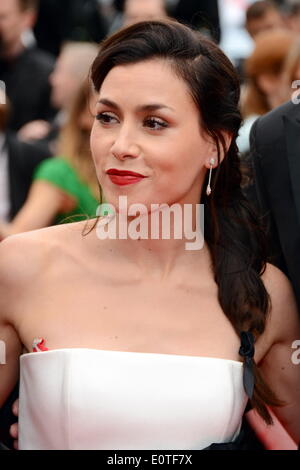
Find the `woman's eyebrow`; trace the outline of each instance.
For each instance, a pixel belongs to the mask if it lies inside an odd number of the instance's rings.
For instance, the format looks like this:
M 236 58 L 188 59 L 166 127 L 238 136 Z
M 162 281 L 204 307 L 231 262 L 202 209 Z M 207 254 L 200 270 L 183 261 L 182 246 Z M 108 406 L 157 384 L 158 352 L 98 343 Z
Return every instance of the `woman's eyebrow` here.
M 174 112 L 175 110 L 172 108 L 163 104 L 159 103 L 155 103 L 151 104 L 147 104 L 136 107 L 138 112 L 145 111 L 154 111 L 165 108 L 170 110 Z M 117 110 L 120 110 L 120 107 L 114 102 L 108 99 L 104 98 L 103 98 L 98 101 L 98 103 L 108 106 Z

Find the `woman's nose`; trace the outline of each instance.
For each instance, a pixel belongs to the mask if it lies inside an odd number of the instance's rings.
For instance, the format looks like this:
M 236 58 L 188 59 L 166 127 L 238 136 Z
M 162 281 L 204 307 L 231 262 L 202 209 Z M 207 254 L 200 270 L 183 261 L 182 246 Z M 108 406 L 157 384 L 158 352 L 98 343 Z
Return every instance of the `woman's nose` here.
M 123 128 L 125 129 L 121 129 L 116 137 L 114 142 L 111 148 L 111 150 L 114 156 L 119 159 L 123 159 L 127 157 L 136 158 L 140 155 L 140 150 L 135 140 L 134 133 L 128 131 L 130 130 Z

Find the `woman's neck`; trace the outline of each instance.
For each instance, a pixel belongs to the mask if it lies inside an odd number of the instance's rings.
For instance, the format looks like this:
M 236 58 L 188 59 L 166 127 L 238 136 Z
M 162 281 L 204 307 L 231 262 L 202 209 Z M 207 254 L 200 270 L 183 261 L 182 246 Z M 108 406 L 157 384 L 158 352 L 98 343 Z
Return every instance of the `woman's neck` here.
M 135 265 L 145 278 L 155 278 L 163 280 L 171 276 L 171 273 L 180 268 L 190 266 L 195 262 L 197 264 L 207 250 L 204 241 L 203 216 L 200 205 L 191 208 L 185 214 L 180 210 L 181 206 L 179 204 L 173 211 L 167 207 L 163 209 L 161 214 L 153 212 L 142 217 L 128 218 L 119 213 L 107 218 L 104 226 L 105 218 L 100 218 L 100 223 L 96 228 L 96 233 L 99 239 L 108 239 L 112 251 L 119 258 L 127 259 L 131 265 Z

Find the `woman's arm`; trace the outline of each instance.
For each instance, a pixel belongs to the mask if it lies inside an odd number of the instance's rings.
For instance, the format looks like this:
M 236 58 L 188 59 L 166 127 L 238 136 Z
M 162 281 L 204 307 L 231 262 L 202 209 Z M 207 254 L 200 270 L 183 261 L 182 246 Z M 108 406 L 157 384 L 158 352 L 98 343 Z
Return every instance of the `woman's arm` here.
M 0 409 L 12 391 L 17 382 L 19 373 L 19 357 L 22 352 L 22 345 L 20 340 L 11 320 L 14 308 L 13 305 L 14 298 L 18 295 L 17 288 L 17 280 L 20 267 L 15 265 L 18 258 L 16 251 L 11 244 L 7 247 L 6 241 L 0 244 L 0 343 Z
M 270 295 L 271 301 L 271 311 L 266 326 L 266 330 L 264 334 L 265 340 L 271 346 L 260 362 L 259 367 L 267 383 L 276 394 L 278 398 L 284 401 L 286 405 L 282 407 L 273 407 L 272 410 L 278 419 L 296 443 L 300 444 L 300 364 L 295 353 L 295 346 L 300 339 L 300 317 L 297 308 L 294 296 L 290 283 L 284 274 L 278 269 L 269 264 L 263 278 L 266 288 Z
M 51 225 L 56 215 L 61 212 L 67 212 L 71 210 L 75 207 L 76 203 L 73 199 L 57 187 L 49 182 L 41 180 L 35 180 L 32 185 L 27 200 L 12 222 L 8 224 L 0 221 L 0 238 L 3 239 L 10 235 L 18 233 L 42 228 Z
M 14 329 L 11 325 L 4 324 L 3 318 L 0 313 L 0 339 L 1 343 L 0 372 L 0 408 L 2 407 L 10 395 L 18 380 L 19 372 L 19 357 L 22 352 L 22 346 L 18 336 Z

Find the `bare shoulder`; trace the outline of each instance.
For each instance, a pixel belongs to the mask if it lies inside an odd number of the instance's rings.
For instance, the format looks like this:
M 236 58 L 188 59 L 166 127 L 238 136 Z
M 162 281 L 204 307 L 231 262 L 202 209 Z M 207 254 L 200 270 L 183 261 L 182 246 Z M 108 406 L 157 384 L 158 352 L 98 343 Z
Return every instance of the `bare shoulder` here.
M 67 225 L 55 226 L 22 233 L 10 236 L 0 243 L 0 267 L 1 279 L 12 280 L 18 280 L 27 279 L 36 273 L 34 272 L 40 269 L 53 253 L 60 249 L 61 250 L 70 240 L 78 230 L 74 231 L 77 227 L 71 227 L 78 224 L 65 224 Z
M 72 245 L 80 238 L 84 227 L 84 223 L 80 222 L 79 223 L 60 225 L 27 232 L 8 237 L 0 243 L 0 310 L 3 310 L 3 302 L 11 304 L 21 290 L 24 294 L 28 285 L 32 286 L 41 277 L 41 273 L 45 273 L 50 269 L 52 264 L 62 260 L 64 254 L 71 250 Z
M 266 330 L 263 336 L 265 342 L 271 345 L 290 342 L 300 334 L 300 317 L 291 283 L 285 274 L 280 269 L 268 263 L 266 269 L 262 277 L 263 281 L 270 298 L 270 310 L 266 324 Z
M 262 279 L 265 285 L 267 290 L 275 299 L 279 300 L 283 300 L 283 297 L 293 295 L 293 290 L 290 282 L 288 278 L 280 269 L 273 265 L 269 263 L 267 263 L 265 271 L 262 275 Z

